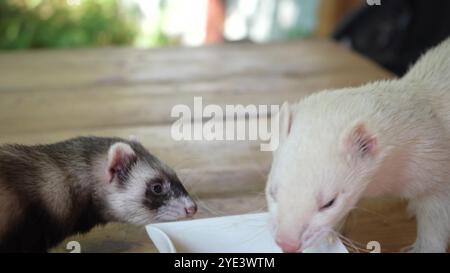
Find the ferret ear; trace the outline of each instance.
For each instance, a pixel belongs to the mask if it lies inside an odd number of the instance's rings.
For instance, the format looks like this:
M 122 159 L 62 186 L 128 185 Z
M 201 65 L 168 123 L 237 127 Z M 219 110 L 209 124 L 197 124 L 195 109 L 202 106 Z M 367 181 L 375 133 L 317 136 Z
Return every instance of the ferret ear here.
M 344 147 L 347 153 L 347 154 L 354 155 L 361 157 L 369 156 L 370 155 L 372 156 L 376 154 L 378 148 L 378 144 L 377 137 L 368 130 L 367 126 L 364 122 L 358 121 L 351 128 L 346 134 L 344 141 Z
M 135 162 L 137 158 L 135 153 L 131 146 L 123 142 L 119 142 L 114 144 L 109 148 L 108 155 L 108 165 L 107 172 L 109 181 L 112 182 L 115 176 L 121 178 L 124 174 L 128 170 L 129 166 Z
M 272 126 L 272 130 L 271 139 L 269 145 L 269 151 L 276 151 L 281 143 L 283 143 L 289 134 L 291 130 L 292 122 L 294 113 L 293 113 L 296 108 L 290 106 L 288 102 L 284 102 L 281 107 L 279 111 L 273 116 L 271 122 Z M 273 128 L 278 124 L 277 128 Z
M 288 102 L 287 101 L 282 104 L 282 105 L 278 114 L 279 126 L 279 133 L 280 143 L 281 143 L 286 139 L 289 134 L 291 130 L 293 116 L 293 112 Z

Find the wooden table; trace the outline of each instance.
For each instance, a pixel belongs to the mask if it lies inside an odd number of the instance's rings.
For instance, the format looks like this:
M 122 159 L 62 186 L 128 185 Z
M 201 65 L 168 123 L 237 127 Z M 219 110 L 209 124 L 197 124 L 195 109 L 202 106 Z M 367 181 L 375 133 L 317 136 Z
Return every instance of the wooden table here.
M 260 211 L 266 209 L 263 190 L 272 154 L 259 151 L 259 143 L 249 141 L 229 142 L 175 142 L 170 136 L 171 117 L 170 112 L 173 106 L 179 104 L 193 105 L 193 96 L 202 96 L 204 104 L 279 104 L 286 100 L 294 102 L 320 89 L 352 86 L 393 76 L 372 63 L 340 46 L 324 40 L 308 40 L 299 42 L 279 43 L 265 45 L 237 44 L 194 49 L 176 48 L 145 50 L 121 48 L 0 52 L 0 143 L 16 142 L 25 144 L 48 143 L 80 135 L 123 136 L 136 135 L 149 150 L 173 166 L 180 174 L 191 193 L 198 199 L 199 207 L 198 217 L 208 217 Z M 396 200 L 379 200 L 362 203 L 350 216 L 343 230 L 343 234 L 353 240 L 355 245 L 364 248 L 368 241 L 376 240 L 381 242 L 383 250 L 393 251 L 412 242 L 415 236 L 415 224 L 404 214 L 404 204 Z M 80 241 L 83 252 L 155 252 L 154 247 L 141 227 L 122 224 L 110 224 L 96 229 L 85 235 L 67 239 Z M 65 251 L 65 242 L 53 251 Z

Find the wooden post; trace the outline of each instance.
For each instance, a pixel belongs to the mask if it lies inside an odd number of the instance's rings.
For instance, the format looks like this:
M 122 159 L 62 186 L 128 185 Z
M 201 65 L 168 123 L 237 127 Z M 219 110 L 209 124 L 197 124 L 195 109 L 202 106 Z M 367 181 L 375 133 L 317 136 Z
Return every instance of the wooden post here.
M 208 0 L 207 16 L 206 31 L 205 44 L 210 44 L 223 42 L 224 38 L 223 37 L 224 26 L 225 14 L 225 5 L 223 0 Z

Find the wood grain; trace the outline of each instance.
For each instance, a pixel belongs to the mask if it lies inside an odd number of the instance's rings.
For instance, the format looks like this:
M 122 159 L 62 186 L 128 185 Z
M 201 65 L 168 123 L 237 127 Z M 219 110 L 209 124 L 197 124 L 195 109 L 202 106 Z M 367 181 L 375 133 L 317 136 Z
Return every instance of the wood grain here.
M 171 48 L 152 50 L 120 48 L 24 51 L 0 54 L 0 143 L 22 143 L 26 144 L 49 143 L 80 135 L 121 136 L 136 135 L 149 150 L 174 167 L 180 174 L 190 192 L 198 199 L 200 209 L 197 218 L 261 211 L 265 209 L 263 190 L 271 159 L 271 153 L 259 151 L 259 141 L 175 141 L 169 136 L 173 119 L 169 114 L 173 106 L 179 104 L 192 105 L 194 96 L 203 97 L 203 104 L 216 104 L 222 106 L 226 104 L 279 104 L 286 100 L 295 101 L 319 90 L 359 85 L 369 81 L 393 77 L 367 60 L 327 40 L 307 40 L 302 42 L 276 43 L 264 45 L 238 44 L 196 48 Z M 396 200 L 363 201 L 350 216 L 342 233 L 353 240 L 355 245 L 360 246 L 377 239 L 385 251 L 395 251 L 413 241 L 415 230 L 414 221 L 406 217 L 403 203 Z M 80 241 L 83 252 L 154 252 L 155 249 L 142 228 L 123 224 L 109 224 L 85 234 L 66 239 Z M 67 252 L 64 243 L 52 251 Z M 195 117 L 197 123 L 202 117 Z

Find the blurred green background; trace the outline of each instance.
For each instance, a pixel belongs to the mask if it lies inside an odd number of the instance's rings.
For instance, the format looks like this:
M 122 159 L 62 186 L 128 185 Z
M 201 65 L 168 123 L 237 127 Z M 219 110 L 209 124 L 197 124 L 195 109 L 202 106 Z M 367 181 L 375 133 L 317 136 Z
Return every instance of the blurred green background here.
M 211 42 L 249 40 L 257 42 L 265 42 L 273 40 L 302 38 L 310 35 L 314 28 L 316 19 L 317 0 L 0 0 L 0 49 L 53 48 L 113 46 L 121 46 L 156 47 L 175 44 L 180 45 L 196 46 Z M 212 41 L 208 40 L 209 30 L 207 18 L 218 16 L 222 20 L 214 31 L 223 37 Z M 216 2 L 223 8 L 225 14 L 221 15 L 210 7 Z
M 137 32 L 137 21 L 133 19 L 136 11 L 123 9 L 118 2 L 111 0 L 81 1 L 51 0 L 0 0 L 0 48 L 6 49 L 21 48 L 50 48 L 92 46 L 115 44 L 120 45 L 132 42 Z

